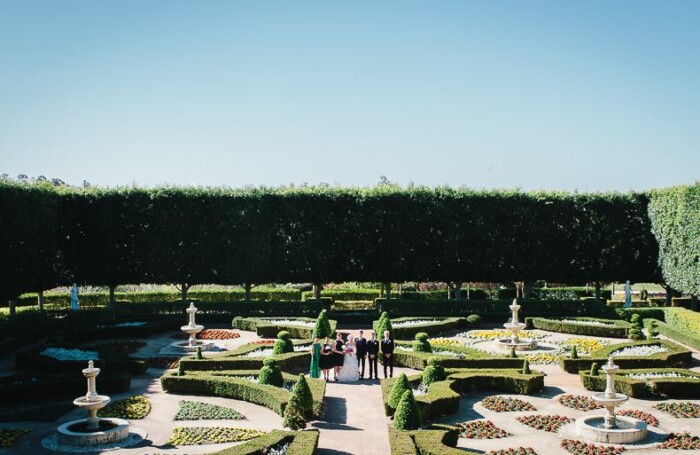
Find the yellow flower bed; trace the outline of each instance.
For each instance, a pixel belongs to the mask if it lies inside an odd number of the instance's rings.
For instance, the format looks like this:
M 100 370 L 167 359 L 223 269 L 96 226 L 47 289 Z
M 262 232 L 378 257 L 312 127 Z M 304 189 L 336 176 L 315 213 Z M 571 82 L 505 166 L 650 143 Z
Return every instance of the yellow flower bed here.
M 106 407 L 98 411 L 98 417 L 107 417 L 127 419 L 143 419 L 151 412 L 151 406 L 149 401 L 144 395 L 136 395 L 113 402 Z
M 530 362 L 530 364 L 537 365 L 545 365 L 556 364 L 558 361 L 558 355 L 551 353 L 537 353 L 532 355 L 524 354 L 522 357 Z
M 571 338 L 564 341 L 564 345 L 571 347 L 576 346 L 578 353 L 590 353 L 598 350 L 603 348 L 604 344 L 598 340 L 594 339 L 584 338 Z
M 513 334 L 509 331 L 503 330 L 474 330 L 462 335 L 469 338 L 475 338 L 479 339 L 490 340 L 498 338 L 510 337 Z M 534 331 L 525 330 L 518 333 L 521 338 L 543 338 L 540 334 L 535 333 Z
M 18 438 L 31 431 L 30 429 L 20 428 L 14 429 L 0 429 L 0 447 L 10 447 L 15 443 Z
M 462 346 L 461 342 L 457 340 L 452 338 L 438 337 L 439 338 L 430 339 L 429 341 L 431 345 L 448 346 L 453 346 L 457 347 Z
M 265 432 L 252 429 L 229 427 L 174 427 L 173 434 L 167 443 L 179 446 L 184 445 L 197 445 L 226 443 L 243 441 L 262 436 Z

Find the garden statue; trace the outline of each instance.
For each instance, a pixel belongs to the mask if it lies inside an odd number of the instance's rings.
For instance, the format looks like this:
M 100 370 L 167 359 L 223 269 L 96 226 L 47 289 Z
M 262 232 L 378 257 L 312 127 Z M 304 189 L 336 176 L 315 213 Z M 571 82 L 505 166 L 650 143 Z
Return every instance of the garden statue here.
M 624 307 L 627 308 L 631 308 L 632 306 L 632 294 L 630 282 L 631 281 L 627 280 L 624 287 L 625 297 L 625 302 Z
M 70 306 L 71 310 L 76 311 L 80 310 L 79 301 L 79 289 L 76 283 L 73 283 L 73 285 L 70 292 Z

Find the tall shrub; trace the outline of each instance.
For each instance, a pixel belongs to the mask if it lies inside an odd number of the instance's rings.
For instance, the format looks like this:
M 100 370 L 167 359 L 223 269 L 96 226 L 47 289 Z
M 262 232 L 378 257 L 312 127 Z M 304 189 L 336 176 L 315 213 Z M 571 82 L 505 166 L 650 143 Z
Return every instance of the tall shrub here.
M 412 392 L 413 391 L 409 390 L 403 394 L 394 414 L 394 428 L 401 430 L 414 430 L 420 428 L 421 424 L 421 419 L 420 412 Z

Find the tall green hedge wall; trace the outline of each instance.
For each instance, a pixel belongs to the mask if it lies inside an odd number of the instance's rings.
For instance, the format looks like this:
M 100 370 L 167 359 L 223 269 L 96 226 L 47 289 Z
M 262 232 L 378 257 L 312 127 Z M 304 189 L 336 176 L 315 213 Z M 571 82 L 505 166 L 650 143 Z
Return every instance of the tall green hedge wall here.
M 475 191 L 463 189 L 381 186 L 373 188 L 176 188 L 59 188 L 0 181 L 0 297 L 11 298 L 22 292 L 34 291 L 72 282 L 107 285 L 147 282 L 155 283 L 224 284 L 282 282 L 405 281 L 527 281 L 539 279 L 572 283 L 619 280 L 652 281 L 656 278 L 657 248 L 647 213 L 648 197 L 643 194 L 584 194 L 505 191 Z
M 653 232 L 658 240 L 660 255 L 660 263 L 665 281 L 675 289 L 700 296 L 700 182 L 693 185 L 676 187 L 654 191 L 648 209 Z

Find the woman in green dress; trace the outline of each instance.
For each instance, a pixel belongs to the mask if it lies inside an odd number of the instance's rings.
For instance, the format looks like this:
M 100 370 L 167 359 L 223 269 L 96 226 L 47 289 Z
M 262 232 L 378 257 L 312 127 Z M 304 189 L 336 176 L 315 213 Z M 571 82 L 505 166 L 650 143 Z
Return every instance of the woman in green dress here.
M 319 363 L 320 363 L 321 351 L 321 346 L 318 337 L 315 337 L 313 343 L 311 347 L 311 360 L 309 374 L 310 378 L 320 378 L 321 374 Z

